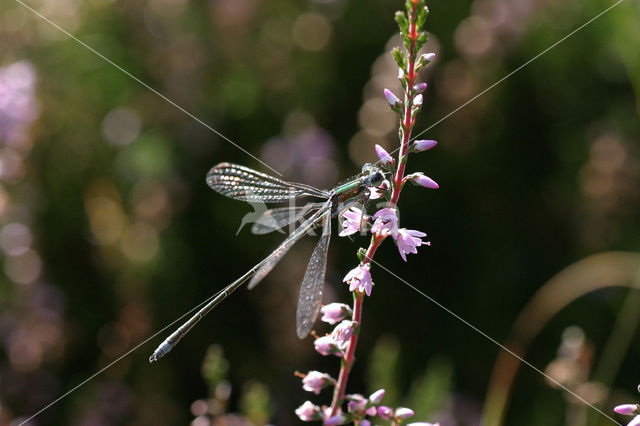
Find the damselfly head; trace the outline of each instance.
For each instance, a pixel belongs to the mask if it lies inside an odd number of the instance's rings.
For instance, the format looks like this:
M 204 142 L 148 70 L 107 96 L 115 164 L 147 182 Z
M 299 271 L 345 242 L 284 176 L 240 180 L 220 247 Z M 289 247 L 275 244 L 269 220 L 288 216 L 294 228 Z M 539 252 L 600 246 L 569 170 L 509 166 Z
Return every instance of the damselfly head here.
M 385 175 L 381 168 L 374 164 L 370 163 L 365 163 L 362 168 L 362 173 L 365 178 L 367 182 L 367 186 L 371 186 L 376 187 L 380 186 L 383 182 L 385 178 Z

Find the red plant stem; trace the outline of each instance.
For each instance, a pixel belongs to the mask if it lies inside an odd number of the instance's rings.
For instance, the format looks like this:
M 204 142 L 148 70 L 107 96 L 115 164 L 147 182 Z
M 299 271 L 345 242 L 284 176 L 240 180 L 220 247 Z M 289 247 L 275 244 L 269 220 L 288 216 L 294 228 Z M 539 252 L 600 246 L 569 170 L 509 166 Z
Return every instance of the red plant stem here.
M 397 204 L 403 185 L 404 174 L 409 150 L 409 146 L 414 119 L 412 115 L 413 89 L 416 77 L 415 68 L 415 60 L 417 53 L 415 50 L 415 46 L 417 38 L 417 32 L 415 18 L 417 4 L 414 3 L 411 14 L 410 19 L 409 37 L 411 41 L 409 53 L 409 58 L 407 74 L 407 86 L 404 103 L 404 111 L 403 124 L 404 130 L 400 150 L 398 157 L 398 167 L 393 178 L 394 181 L 393 190 L 388 207 L 393 207 Z
M 416 15 L 418 2 L 414 0 L 409 21 L 409 37 L 411 41 L 408 58 L 407 83 L 404 106 L 403 125 L 404 129 L 401 147 L 398 157 L 398 167 L 393 178 L 394 184 L 388 207 L 393 208 L 397 203 L 403 184 L 405 168 L 408 155 L 411 132 L 414 122 L 412 114 L 413 88 L 416 79 L 415 66 L 416 55 L 415 46 L 417 38 Z M 355 353 L 361 322 L 364 297 L 364 293 L 356 290 L 356 296 L 354 300 L 352 320 L 357 324 L 358 328 L 353 334 L 350 339 L 347 351 L 343 359 L 331 406 L 331 416 L 337 415 L 344 398 L 349 374 L 355 359 Z M 363 266 L 370 263 L 377 249 L 387 236 L 374 234 L 362 262 Z

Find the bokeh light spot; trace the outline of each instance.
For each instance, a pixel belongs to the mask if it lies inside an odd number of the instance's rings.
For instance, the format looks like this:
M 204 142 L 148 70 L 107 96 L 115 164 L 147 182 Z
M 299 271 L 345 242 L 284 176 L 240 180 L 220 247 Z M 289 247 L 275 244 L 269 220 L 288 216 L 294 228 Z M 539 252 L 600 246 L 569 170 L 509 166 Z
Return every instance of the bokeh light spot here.
M 139 135 L 141 126 L 140 118 L 136 111 L 126 107 L 120 107 L 112 110 L 106 115 L 102 123 L 102 133 L 105 139 L 115 146 L 124 146 L 129 144 L 135 140 Z
M 157 231 L 151 226 L 143 222 L 136 222 L 127 228 L 124 233 L 121 242 L 121 247 L 124 254 L 129 258 L 134 261 L 143 263 L 152 260 L 158 251 L 159 245 L 159 239 Z
M 292 36 L 296 44 L 301 48 L 308 51 L 317 51 L 323 49 L 329 41 L 331 34 L 331 25 L 327 18 L 322 15 L 315 13 L 306 13 L 299 16 L 294 23 L 292 31 Z
M 10 256 L 5 259 L 5 272 L 10 279 L 19 284 L 30 284 L 36 281 L 39 277 L 41 272 L 42 266 L 41 260 L 39 256 L 35 251 L 29 249 L 16 256 Z

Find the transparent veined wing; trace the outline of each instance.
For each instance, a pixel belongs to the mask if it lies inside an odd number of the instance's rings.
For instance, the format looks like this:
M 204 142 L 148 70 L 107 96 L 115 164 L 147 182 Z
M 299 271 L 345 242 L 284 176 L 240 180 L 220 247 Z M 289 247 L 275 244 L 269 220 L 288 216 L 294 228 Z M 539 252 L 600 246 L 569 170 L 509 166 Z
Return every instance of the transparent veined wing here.
M 264 212 L 253 224 L 251 230 L 252 234 L 261 235 L 275 231 L 280 230 L 292 224 L 302 220 L 306 215 L 315 211 L 323 205 L 323 203 L 309 203 L 305 206 L 285 207 L 270 209 Z
M 256 271 L 248 285 L 249 290 L 253 288 L 267 275 L 271 272 L 271 271 L 294 244 L 298 241 L 308 232 L 314 228 L 321 217 L 328 212 L 330 213 L 331 202 L 327 201 L 319 210 L 306 220 L 293 232 L 271 253 L 263 264 Z
M 278 178 L 256 171 L 247 167 L 230 163 L 220 163 L 212 168 L 207 175 L 206 182 L 215 191 L 230 198 L 248 202 L 281 202 L 300 197 L 309 196 L 314 196 L 322 198 L 328 198 L 328 192 L 300 183 L 287 182 Z
M 331 233 L 331 212 L 326 212 L 324 217 L 323 232 L 316 246 L 308 264 L 300 289 L 296 317 L 296 328 L 297 336 L 302 339 L 309 334 L 315 322 L 320 307 L 325 278 L 328 250 Z

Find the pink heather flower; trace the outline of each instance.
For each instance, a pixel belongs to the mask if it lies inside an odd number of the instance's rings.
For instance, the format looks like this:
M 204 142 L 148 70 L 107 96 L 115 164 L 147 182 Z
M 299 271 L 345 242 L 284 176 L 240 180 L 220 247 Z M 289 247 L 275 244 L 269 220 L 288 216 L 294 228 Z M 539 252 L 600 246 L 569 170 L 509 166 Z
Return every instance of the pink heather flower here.
M 367 415 L 372 417 L 376 415 L 377 413 L 377 408 L 374 406 L 370 406 L 370 407 L 365 410 L 367 411 L 365 411 Z
M 414 84 L 413 90 L 418 93 L 421 93 L 425 91 L 427 87 L 427 83 L 422 82 L 415 85 Z
M 295 410 L 296 415 L 303 421 L 309 421 L 318 420 L 320 417 L 320 408 L 309 401 L 305 401 L 302 405 Z
M 371 424 L 369 420 L 368 420 L 365 419 L 360 422 L 360 426 L 371 426 Z
M 356 207 L 351 207 L 341 215 L 341 221 L 342 229 L 338 236 L 346 236 L 354 234 L 360 230 L 361 222 L 363 222 L 363 214 L 362 210 Z M 366 215 L 365 218 L 366 221 Z
M 389 420 L 393 414 L 393 410 L 389 407 L 385 406 L 380 406 L 377 408 L 377 412 L 378 416 L 379 416 L 385 420 Z
M 417 247 L 424 245 L 430 245 L 430 242 L 424 242 L 420 239 L 426 236 L 426 234 L 422 232 L 415 230 L 408 230 L 404 228 L 398 230 L 396 241 L 399 252 L 403 260 L 406 262 L 406 255 L 411 253 L 416 254 L 417 252 Z
M 395 417 L 401 419 L 406 419 L 413 416 L 414 415 L 414 411 L 409 408 L 402 407 L 395 409 Z
M 373 200 L 381 198 L 383 195 L 383 190 L 387 190 L 390 188 L 390 184 L 388 180 L 385 179 L 379 187 L 370 187 L 368 188 L 369 192 L 369 200 Z
M 342 353 L 334 340 L 331 336 L 324 336 L 315 340 L 314 343 L 315 350 L 322 355 L 325 356 L 332 354 L 341 357 Z
M 366 410 L 367 401 L 362 395 L 358 394 L 349 395 L 350 400 L 347 405 L 349 412 L 355 414 L 361 414 Z
M 418 185 L 431 189 L 438 189 L 439 185 L 432 179 L 420 172 L 416 172 L 405 177 L 406 180 L 409 180 Z
M 375 150 L 382 165 L 386 166 L 393 163 L 395 161 L 394 160 L 388 152 L 381 146 L 377 144 L 375 146 Z
M 376 233 L 380 235 L 392 235 L 395 239 L 398 229 L 398 220 L 397 215 L 395 209 L 389 208 L 383 208 L 374 214 L 373 218 L 375 219 L 374 223 L 371 229 L 371 233 Z
M 343 279 L 343 282 L 349 282 L 349 291 L 353 292 L 357 289 L 358 291 L 363 292 L 370 296 L 373 284 L 369 268 L 369 264 L 363 265 L 362 264 L 351 270 Z
M 423 98 L 422 94 L 419 94 L 415 96 L 413 100 L 413 105 L 416 106 L 421 106 L 423 102 Z
M 401 103 L 400 99 L 392 92 L 388 89 L 384 89 L 384 94 L 390 106 L 394 109 L 396 109 Z
M 419 152 L 428 150 L 436 146 L 437 145 L 437 141 L 433 140 L 417 140 L 412 143 L 411 149 L 415 152 Z
M 381 401 L 385 394 L 385 389 L 379 389 L 379 390 L 373 393 L 369 396 L 369 401 L 373 404 L 378 405 Z
M 332 303 L 322 307 L 321 311 L 323 315 L 321 320 L 328 323 L 332 325 L 352 315 L 352 309 L 348 305 L 340 303 Z
M 317 395 L 324 387 L 330 383 L 335 383 L 335 380 L 327 374 L 316 371 L 310 371 L 302 380 L 304 390 L 312 392 Z
M 408 426 L 440 426 L 440 423 L 432 424 L 433 423 L 421 422 L 415 422 L 407 425 Z
M 345 349 L 349 342 L 354 332 L 355 327 L 356 323 L 352 321 L 348 320 L 344 320 L 335 328 L 331 334 L 331 336 L 336 345 L 341 349 Z
M 615 412 L 620 414 L 629 416 L 637 414 L 640 412 L 640 407 L 636 404 L 622 404 L 624 405 L 619 405 L 614 408 Z
M 334 416 L 327 418 L 329 419 L 324 420 L 324 425 L 331 426 L 336 425 L 340 425 L 344 423 L 346 419 L 343 415 L 339 414 Z

